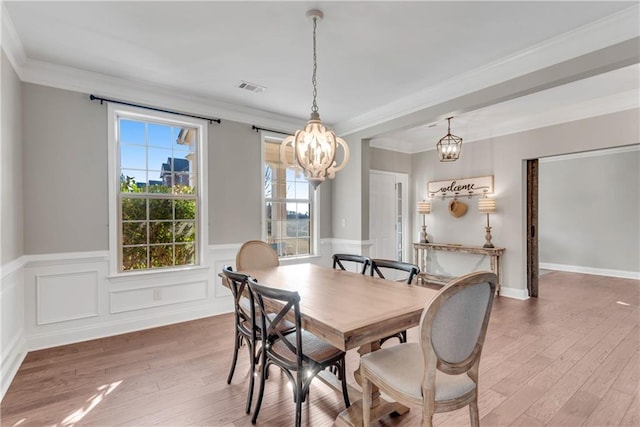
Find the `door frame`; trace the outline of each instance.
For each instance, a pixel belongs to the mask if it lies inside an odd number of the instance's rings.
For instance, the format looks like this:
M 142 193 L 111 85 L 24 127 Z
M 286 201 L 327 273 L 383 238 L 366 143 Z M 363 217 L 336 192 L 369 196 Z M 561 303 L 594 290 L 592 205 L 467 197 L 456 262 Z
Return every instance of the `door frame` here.
M 412 246 L 409 240 L 409 203 L 408 199 L 409 195 L 409 176 L 407 173 L 386 171 L 373 169 L 369 169 L 369 180 L 372 173 L 386 175 L 393 175 L 396 179 L 396 183 L 400 182 L 403 188 L 402 195 L 402 208 L 403 212 L 402 223 L 402 228 L 403 244 L 402 249 L 403 261 L 407 262 L 411 262 L 411 248 Z M 370 187 L 369 192 L 371 193 L 372 189 Z M 371 212 L 368 213 L 371 217 Z
M 526 225 L 527 264 L 527 288 L 529 297 L 538 297 L 539 262 L 538 245 L 538 179 L 539 163 L 538 159 L 530 159 L 526 161 Z

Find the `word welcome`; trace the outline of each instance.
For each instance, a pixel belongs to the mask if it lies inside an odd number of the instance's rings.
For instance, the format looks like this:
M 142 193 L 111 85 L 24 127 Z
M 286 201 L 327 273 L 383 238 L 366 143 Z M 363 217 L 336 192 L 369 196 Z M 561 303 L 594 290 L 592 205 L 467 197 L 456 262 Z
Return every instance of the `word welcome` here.
M 493 194 L 493 176 L 482 176 L 484 177 L 464 178 L 459 178 L 451 180 L 441 181 L 436 181 L 428 182 L 427 189 L 430 197 L 440 196 L 443 197 L 454 197 L 460 195 L 466 195 L 470 196 L 478 194 Z

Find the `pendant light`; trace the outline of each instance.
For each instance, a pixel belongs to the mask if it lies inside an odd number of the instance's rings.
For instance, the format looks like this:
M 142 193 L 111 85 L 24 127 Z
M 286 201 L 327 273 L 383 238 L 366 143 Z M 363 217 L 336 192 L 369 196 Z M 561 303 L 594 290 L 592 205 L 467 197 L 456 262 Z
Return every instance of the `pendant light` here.
M 453 117 L 448 117 L 448 133 L 444 137 L 440 139 L 436 146 L 438 153 L 440 162 L 449 162 L 454 161 L 458 159 L 460 155 L 462 142 L 462 138 L 451 134 L 450 121 Z
M 345 167 L 349 158 L 349 151 L 348 146 L 344 140 L 336 136 L 334 132 L 326 129 L 320 119 L 316 100 L 317 94 L 317 84 L 316 33 L 317 21 L 322 19 L 324 15 L 320 10 L 313 9 L 306 12 L 306 16 L 313 20 L 313 72 L 312 76 L 313 100 L 310 118 L 304 129 L 296 131 L 294 135 L 284 139 L 280 147 L 281 158 L 286 166 L 290 166 L 286 159 L 286 147 L 290 145 L 293 149 L 293 153 L 296 165 L 302 169 L 308 182 L 316 189 L 327 177 L 333 179 L 336 173 Z M 338 147 L 341 146 L 344 153 L 342 162 L 338 167 L 335 159 Z

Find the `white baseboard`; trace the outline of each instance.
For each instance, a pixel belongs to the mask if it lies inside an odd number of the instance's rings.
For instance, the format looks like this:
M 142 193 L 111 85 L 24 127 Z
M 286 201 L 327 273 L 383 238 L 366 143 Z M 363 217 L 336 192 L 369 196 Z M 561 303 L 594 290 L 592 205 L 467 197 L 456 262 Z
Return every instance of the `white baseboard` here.
M 539 268 L 549 270 L 568 272 L 597 275 L 604 276 L 631 279 L 640 280 L 640 272 L 625 271 L 596 268 L 590 267 L 548 263 L 539 263 Z
M 500 294 L 501 297 L 514 298 L 514 299 L 523 300 L 530 299 L 527 289 L 518 289 L 506 287 L 501 287 Z
M 20 332 L 9 346 L 8 350 L 3 349 L 0 364 L 0 402 L 1 402 L 10 386 L 11 383 L 27 354 L 26 342 L 24 338 L 24 333 Z

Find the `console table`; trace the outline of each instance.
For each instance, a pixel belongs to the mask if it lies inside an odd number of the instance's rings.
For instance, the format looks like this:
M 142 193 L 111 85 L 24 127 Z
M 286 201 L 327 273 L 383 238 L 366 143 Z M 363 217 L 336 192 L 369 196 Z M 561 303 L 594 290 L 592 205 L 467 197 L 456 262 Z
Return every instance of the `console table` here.
M 423 282 L 444 285 L 450 281 L 453 277 L 431 274 L 427 273 L 427 259 L 429 255 L 429 251 L 442 251 L 472 254 L 489 256 L 491 271 L 497 275 L 497 284 L 496 288 L 498 296 L 500 294 L 502 279 L 502 258 L 505 248 L 486 248 L 479 246 L 471 246 L 459 244 L 435 243 L 414 243 L 415 263 L 420 267 L 419 280 Z

